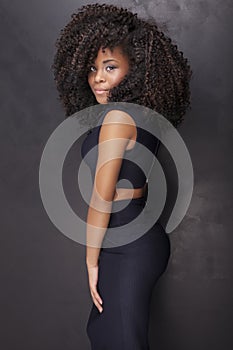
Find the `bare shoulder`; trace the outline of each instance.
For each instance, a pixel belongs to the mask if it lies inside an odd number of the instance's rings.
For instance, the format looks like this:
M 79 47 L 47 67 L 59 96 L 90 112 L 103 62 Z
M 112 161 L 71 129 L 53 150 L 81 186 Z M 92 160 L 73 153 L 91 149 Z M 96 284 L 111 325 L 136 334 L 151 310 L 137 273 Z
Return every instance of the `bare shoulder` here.
M 129 125 L 129 127 L 136 126 L 135 122 L 131 115 L 128 113 L 124 111 L 116 109 L 115 109 L 108 111 L 104 118 L 102 123 L 103 125 L 107 124 L 116 123 Z

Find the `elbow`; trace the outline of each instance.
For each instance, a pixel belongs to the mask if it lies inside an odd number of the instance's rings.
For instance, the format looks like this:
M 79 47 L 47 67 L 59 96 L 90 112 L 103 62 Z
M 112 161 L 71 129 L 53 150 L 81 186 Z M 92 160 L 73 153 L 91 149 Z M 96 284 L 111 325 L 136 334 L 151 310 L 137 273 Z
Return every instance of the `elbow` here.
M 93 208 L 98 211 L 109 212 L 110 212 L 113 200 L 115 195 L 115 190 L 112 194 L 110 191 L 100 191 L 102 192 L 93 191 L 91 198 L 90 205 Z

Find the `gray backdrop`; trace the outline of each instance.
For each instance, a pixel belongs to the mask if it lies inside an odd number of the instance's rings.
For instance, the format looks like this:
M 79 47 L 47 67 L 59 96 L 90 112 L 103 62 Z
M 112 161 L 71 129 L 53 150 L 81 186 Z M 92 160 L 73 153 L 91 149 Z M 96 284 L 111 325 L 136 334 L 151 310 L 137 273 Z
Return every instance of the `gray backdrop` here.
M 1 177 L 1 260 L 0 317 L 1 323 L 0 348 L 6 350 L 58 350 L 91 349 L 85 332 L 85 328 L 91 305 L 85 262 L 85 247 L 68 239 L 52 224 L 45 211 L 40 198 L 38 174 L 40 158 L 46 142 L 51 133 L 64 119 L 64 113 L 59 102 L 52 75 L 51 66 L 55 49 L 54 44 L 61 28 L 69 21 L 71 13 L 81 5 L 92 2 L 64 0 L 10 0 L 1 0 L 0 10 L 1 20 L 1 120 Z M 117 1 L 112 3 L 125 6 L 142 16 L 153 15 L 175 41 L 190 61 L 194 72 L 192 82 L 192 110 L 187 113 L 185 122 L 179 130 L 189 150 L 193 163 L 195 180 L 192 201 L 184 220 L 170 236 L 172 250 L 168 268 L 154 289 L 151 307 L 150 334 L 151 350 L 206 350 L 233 349 L 232 323 L 233 319 L 232 218 L 232 27 L 233 3 L 229 0 L 209 0 L 203 1 L 179 0 L 151 1 Z M 77 169 L 75 163 L 79 156 L 75 147 L 67 158 L 64 179 L 67 195 L 75 208 L 85 214 L 84 206 L 80 205 L 78 190 L 75 178 Z

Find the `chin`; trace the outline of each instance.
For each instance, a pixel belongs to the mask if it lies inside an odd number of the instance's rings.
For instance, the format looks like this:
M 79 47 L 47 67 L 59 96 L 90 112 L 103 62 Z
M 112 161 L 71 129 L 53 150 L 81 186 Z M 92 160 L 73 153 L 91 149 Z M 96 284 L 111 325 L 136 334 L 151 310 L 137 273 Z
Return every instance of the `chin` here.
M 104 99 L 100 100 L 102 99 L 96 99 L 96 101 L 100 104 L 107 104 L 108 103 L 106 98 L 104 101 Z

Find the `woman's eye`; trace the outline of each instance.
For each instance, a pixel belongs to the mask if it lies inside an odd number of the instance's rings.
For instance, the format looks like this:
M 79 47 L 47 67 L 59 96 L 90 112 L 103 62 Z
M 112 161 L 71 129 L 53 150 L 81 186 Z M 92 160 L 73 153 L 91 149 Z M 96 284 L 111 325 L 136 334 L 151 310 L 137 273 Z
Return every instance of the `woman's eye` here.
M 112 70 L 116 68 L 115 66 L 107 66 L 106 69 L 110 68 L 110 70 Z
M 115 66 L 107 66 L 106 69 L 108 71 L 110 71 L 116 68 Z M 92 72 L 96 70 L 97 69 L 93 66 L 90 66 L 89 70 Z

